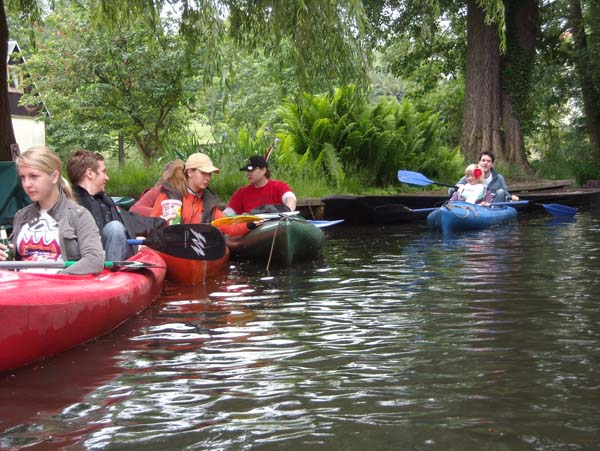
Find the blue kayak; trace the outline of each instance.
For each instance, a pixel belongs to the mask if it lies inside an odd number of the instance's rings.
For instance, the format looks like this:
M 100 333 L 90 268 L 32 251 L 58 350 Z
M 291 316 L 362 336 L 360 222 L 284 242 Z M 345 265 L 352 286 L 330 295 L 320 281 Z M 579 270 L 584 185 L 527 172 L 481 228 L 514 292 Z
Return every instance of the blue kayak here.
M 447 233 L 457 231 L 474 230 L 478 230 L 512 221 L 517 218 L 517 211 L 512 207 L 504 205 L 500 206 L 483 206 L 460 201 L 446 202 L 446 204 L 430 213 L 426 219 L 431 228 Z

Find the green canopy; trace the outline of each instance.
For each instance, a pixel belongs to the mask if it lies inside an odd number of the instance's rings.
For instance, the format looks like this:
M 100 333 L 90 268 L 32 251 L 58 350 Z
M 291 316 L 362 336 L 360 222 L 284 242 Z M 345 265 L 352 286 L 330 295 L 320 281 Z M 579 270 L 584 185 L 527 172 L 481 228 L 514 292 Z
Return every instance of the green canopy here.
M 32 202 L 22 189 L 14 161 L 13 162 L 0 161 L 0 225 L 11 225 L 16 212 L 17 211 Z

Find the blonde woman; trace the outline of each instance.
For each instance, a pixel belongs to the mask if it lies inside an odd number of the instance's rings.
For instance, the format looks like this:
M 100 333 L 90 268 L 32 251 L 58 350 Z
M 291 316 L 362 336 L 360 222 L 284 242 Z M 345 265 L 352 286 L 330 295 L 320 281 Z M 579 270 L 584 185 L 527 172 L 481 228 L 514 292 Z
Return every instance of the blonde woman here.
M 74 202 L 71 188 L 61 174 L 61 161 L 57 154 L 49 148 L 40 146 L 28 149 L 17 158 L 16 164 L 23 189 L 33 202 L 16 213 L 13 225 L 13 232 L 11 237 L 16 259 L 28 261 L 56 261 L 77 260 L 77 263 L 59 272 L 65 274 L 97 274 L 103 269 L 104 259 L 100 235 L 94 220 L 88 210 Z M 0 260 L 6 260 L 6 253 L 0 249 Z

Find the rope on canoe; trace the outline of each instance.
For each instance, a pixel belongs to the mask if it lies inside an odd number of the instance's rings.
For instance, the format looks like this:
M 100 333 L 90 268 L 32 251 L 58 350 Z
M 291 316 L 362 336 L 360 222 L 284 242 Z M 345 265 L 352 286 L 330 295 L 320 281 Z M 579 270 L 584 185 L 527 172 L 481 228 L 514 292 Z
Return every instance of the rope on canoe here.
M 266 269 L 267 273 L 269 270 L 270 264 L 272 257 L 279 227 L 284 220 L 288 220 L 288 216 L 282 215 L 278 222 L 276 227 L 272 241 L 268 259 Z

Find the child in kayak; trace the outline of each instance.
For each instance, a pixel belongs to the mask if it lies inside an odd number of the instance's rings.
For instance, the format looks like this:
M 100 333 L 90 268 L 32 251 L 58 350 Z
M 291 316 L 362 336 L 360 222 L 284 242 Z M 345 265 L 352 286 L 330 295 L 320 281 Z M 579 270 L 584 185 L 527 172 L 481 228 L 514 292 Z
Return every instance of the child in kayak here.
M 466 167 L 465 174 L 466 184 L 458 184 L 458 190 L 453 195 L 450 200 L 458 200 L 468 202 L 474 204 L 487 204 L 485 197 L 486 195 L 486 189 L 484 184 L 483 173 L 482 169 L 479 166 L 472 164 Z

